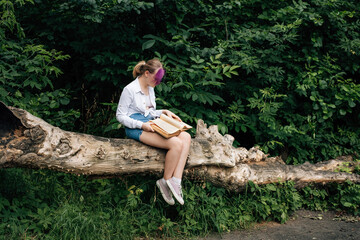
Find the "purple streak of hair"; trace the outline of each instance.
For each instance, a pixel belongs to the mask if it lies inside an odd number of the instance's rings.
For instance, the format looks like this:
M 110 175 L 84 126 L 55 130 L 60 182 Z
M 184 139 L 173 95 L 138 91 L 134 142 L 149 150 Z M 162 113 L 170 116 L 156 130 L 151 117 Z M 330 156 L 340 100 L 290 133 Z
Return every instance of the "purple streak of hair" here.
M 158 85 L 160 84 L 162 79 L 165 74 L 165 70 L 161 68 L 157 71 L 157 72 L 155 76 L 155 84 Z

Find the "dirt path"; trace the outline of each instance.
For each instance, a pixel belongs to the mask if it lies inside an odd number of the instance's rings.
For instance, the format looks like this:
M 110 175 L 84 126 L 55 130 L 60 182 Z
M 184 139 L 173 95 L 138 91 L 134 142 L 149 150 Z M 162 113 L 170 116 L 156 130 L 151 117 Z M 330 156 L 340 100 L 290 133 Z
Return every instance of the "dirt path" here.
M 360 239 L 360 217 L 356 217 L 347 215 L 340 215 L 333 212 L 322 212 L 324 213 L 301 210 L 295 213 L 287 223 L 283 224 L 272 222 L 257 224 L 249 229 L 240 231 L 235 231 L 221 235 L 214 234 L 202 239 L 207 240 L 221 239 L 226 240 L 235 240 L 239 239 L 244 240 L 308 240 L 306 239 L 315 240 L 356 240 Z

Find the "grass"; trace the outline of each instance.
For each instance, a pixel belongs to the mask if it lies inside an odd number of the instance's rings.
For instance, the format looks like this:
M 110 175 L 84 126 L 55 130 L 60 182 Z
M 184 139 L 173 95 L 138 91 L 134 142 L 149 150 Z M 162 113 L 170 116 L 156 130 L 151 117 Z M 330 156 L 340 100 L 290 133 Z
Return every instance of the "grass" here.
M 0 174 L 0 239 L 131 239 L 143 237 L 148 238 L 186 238 L 205 235 L 214 231 L 220 233 L 247 227 L 251 223 L 274 220 L 282 223 L 286 222 L 291 213 L 301 208 L 316 210 L 339 209 L 346 210 L 355 215 L 359 215 L 360 193 L 360 185 L 349 182 L 342 184 L 330 184 L 323 187 L 309 186 L 299 190 L 294 188 L 294 184 L 290 182 L 271 184 L 259 186 L 250 182 L 245 190 L 240 193 L 233 193 L 221 188 L 216 187 L 208 183 L 184 180 L 184 192 L 186 205 L 182 206 L 178 204 L 170 206 L 165 203 L 156 188 L 154 177 L 133 177 L 113 179 L 89 180 L 85 177 L 54 172 L 45 170 L 11 169 L 1 169 Z

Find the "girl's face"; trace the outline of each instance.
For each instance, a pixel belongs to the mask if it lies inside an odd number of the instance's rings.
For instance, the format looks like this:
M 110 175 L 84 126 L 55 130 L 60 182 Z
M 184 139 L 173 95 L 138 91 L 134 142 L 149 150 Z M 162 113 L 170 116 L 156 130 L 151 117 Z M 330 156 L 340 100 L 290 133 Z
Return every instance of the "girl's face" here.
M 149 75 L 149 85 L 152 87 L 154 87 L 160 84 L 164 75 L 165 75 L 165 70 L 163 68 L 159 68 L 158 70 L 151 74 L 150 72 Z

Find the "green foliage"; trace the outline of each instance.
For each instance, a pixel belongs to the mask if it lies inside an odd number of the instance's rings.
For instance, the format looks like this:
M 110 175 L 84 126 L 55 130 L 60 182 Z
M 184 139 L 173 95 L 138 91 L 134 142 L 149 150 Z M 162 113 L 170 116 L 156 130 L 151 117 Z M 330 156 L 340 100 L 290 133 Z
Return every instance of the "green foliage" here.
M 360 196 L 359 192 L 360 190 L 360 186 L 359 184 L 355 184 L 347 180 L 344 184 L 340 185 L 334 185 L 333 188 L 329 188 L 330 192 L 329 193 L 329 201 L 333 208 L 338 210 L 343 209 L 349 212 L 351 212 L 355 215 L 360 215 L 360 208 L 359 210 L 360 202 Z
M 156 88 L 158 108 L 168 108 L 194 126 L 199 118 L 210 124 L 216 124 L 222 134 L 229 133 L 236 137 L 235 145 L 247 147 L 258 145 L 267 153 L 283 156 L 288 164 L 323 161 L 342 155 L 359 153 L 360 84 L 358 79 L 360 67 L 360 1 L 321 0 L 297 1 L 189 1 L 77 0 L 71 1 L 49 0 L 2 0 L 0 4 L 0 100 L 10 105 L 23 108 L 59 127 L 109 137 L 124 137 L 123 128 L 115 119 L 115 111 L 122 88 L 132 80 L 131 69 L 139 60 L 157 57 L 163 62 L 167 72 L 166 81 Z M 154 185 L 154 179 L 140 178 L 89 181 L 85 178 L 47 171 L 11 170 L 0 170 L 0 234 L 4 239 L 19 238 L 55 238 L 60 235 L 65 239 L 125 239 L 137 237 L 186 237 L 205 234 L 211 231 L 223 232 L 246 226 L 250 223 L 265 220 L 286 221 L 290 213 L 302 207 L 314 210 L 343 209 L 359 215 L 359 185 L 350 182 L 322 187 L 309 186 L 297 191 L 291 182 L 257 186 L 251 182 L 241 194 L 233 194 L 209 184 L 185 182 L 186 205 L 170 207 L 163 202 Z M 355 165 L 353 173 L 359 173 L 359 165 Z M 348 166 L 342 166 L 340 170 L 348 172 Z
M 312 185 L 308 186 L 307 186 L 300 190 L 304 198 L 303 203 L 304 207 L 311 210 L 318 211 L 324 211 L 329 208 L 329 204 L 326 200 L 328 199 L 329 195 L 326 189 L 319 189 Z
M 90 180 L 86 177 L 54 172 L 47 170 L 3 169 L 0 172 L 0 219 L 0 235 L 3 239 L 28 238 L 52 239 L 60 236 L 64 239 L 131 239 L 140 237 L 149 238 L 188 238 L 196 236 L 202 236 L 214 231 L 221 233 L 236 229 L 245 228 L 251 223 L 265 221 L 276 221 L 284 224 L 293 212 L 301 208 L 324 211 L 329 210 L 344 210 L 359 216 L 360 192 L 359 184 L 348 182 L 341 184 L 330 184 L 326 186 L 308 186 L 300 190 L 295 189 L 293 182 L 276 183 L 260 186 L 250 182 L 244 190 L 239 193 L 232 193 L 208 183 L 184 180 L 185 205 L 168 206 L 156 188 L 154 178 L 135 177 L 119 179 L 106 179 Z
M 58 111 L 59 108 L 69 104 L 71 97 L 68 89 L 59 89 L 55 90 L 51 78 L 59 76 L 62 72 L 59 68 L 54 65 L 54 62 L 69 59 L 70 55 L 65 55 L 58 51 L 54 50 L 48 51 L 44 45 L 33 44 L 31 40 L 27 40 L 23 31 L 15 16 L 15 7 L 13 2 L 9 1 L 1 1 L 0 4 L 2 20 L 0 27 L 1 40 L 0 63 L 0 100 L 9 105 L 25 109 L 34 114 L 43 118 L 51 123 L 71 130 L 74 117 L 79 118 L 78 112 L 73 109 L 67 111 L 64 109 Z M 34 3 L 31 1 L 15 1 L 15 4 L 21 6 L 28 2 Z
M 68 2 L 42 0 L 18 9 L 17 16 L 29 40 L 48 49 L 59 49 L 72 57 L 55 65 L 64 73 L 59 78 L 56 85 L 66 89 L 70 99 L 79 99 L 68 104 L 66 109 L 81 109 L 77 129 L 88 133 L 112 137 L 124 137 L 122 126 L 116 122 L 114 110 L 123 87 L 132 80 L 130 72 L 139 60 L 157 57 L 164 63 L 167 71 L 166 82 L 156 87 L 158 107 L 170 109 L 194 126 L 200 117 L 208 124 L 216 124 L 222 134 L 229 133 L 237 138 L 234 145 L 248 147 L 258 145 L 267 153 L 285 156 L 288 164 L 299 164 L 305 161 L 316 162 L 360 151 L 359 128 L 360 101 L 358 76 L 359 74 L 360 39 L 359 1 L 281 1 L 277 2 L 245 1 L 210 2 L 201 0 L 193 1 L 122 1 L 104 0 L 86 1 L 80 0 Z M 42 83 L 41 78 L 31 82 L 34 87 Z M 9 90 L 0 90 L 0 94 L 5 95 Z M 33 64 L 34 69 L 40 66 Z
M 1 82 L 0 92 L 1 100 L 7 104 L 25 109 L 34 114 L 43 118 L 56 126 L 60 125 L 66 128 L 66 124 L 73 120 L 72 117 L 79 117 L 78 113 L 74 110 L 65 111 L 63 110 L 58 111 L 59 108 L 69 104 L 71 97 L 68 90 L 64 89 L 59 89 L 55 90 L 50 79 L 53 75 L 57 76 L 61 73 L 60 69 L 52 65 L 53 61 L 66 59 L 69 57 L 58 52 L 45 50 L 41 45 L 26 45 L 24 48 L 22 43 L 8 42 L 1 46 L 6 50 L 0 56 L 0 84 Z
M 7 0 L 2 0 L 0 3 L 0 7 L 1 11 L 0 14 L 1 18 L 0 27 L 0 41 L 3 42 L 8 34 L 15 34 L 20 37 L 25 37 L 24 31 L 20 25 L 17 21 L 15 14 L 15 8 L 14 4 L 17 5 L 22 6 L 27 2 L 33 3 L 33 0 L 17 0 L 13 1 Z
M 360 174 L 360 159 L 357 159 L 355 160 L 354 173 L 359 174 Z
M 294 188 L 294 184 L 291 182 L 285 183 L 271 184 L 261 187 L 251 182 L 250 181 L 247 190 L 246 188 L 244 199 L 246 208 L 242 208 L 247 215 L 254 217 L 253 218 L 258 221 L 259 219 L 268 220 L 275 220 L 283 223 L 287 221 L 290 213 L 300 208 L 302 204 L 300 195 Z
M 360 197 L 359 193 L 360 189 L 360 184 L 355 184 L 347 180 L 344 184 L 330 184 L 325 188 L 323 189 L 312 186 L 308 186 L 302 189 L 301 191 L 304 198 L 303 202 L 305 207 L 312 210 L 323 211 L 328 209 L 339 210 L 344 210 L 351 213 L 355 215 L 359 215 L 360 213 L 359 209 L 360 201 Z

